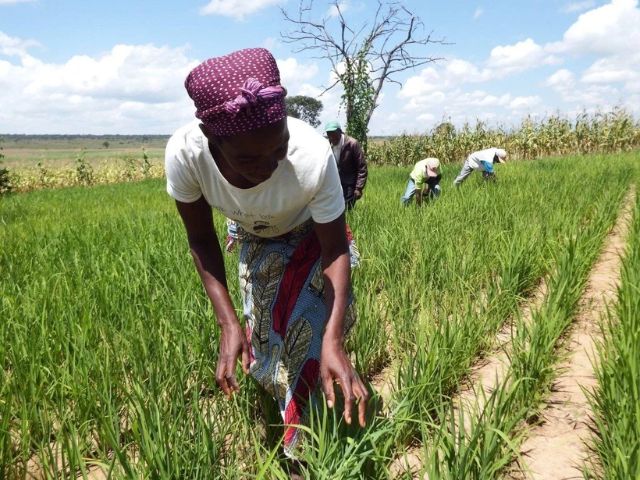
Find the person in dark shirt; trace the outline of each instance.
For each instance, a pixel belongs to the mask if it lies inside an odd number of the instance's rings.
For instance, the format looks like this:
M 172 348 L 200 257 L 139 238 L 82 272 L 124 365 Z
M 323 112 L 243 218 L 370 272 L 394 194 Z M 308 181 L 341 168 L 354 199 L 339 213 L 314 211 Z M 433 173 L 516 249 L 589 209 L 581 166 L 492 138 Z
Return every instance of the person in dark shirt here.
M 325 131 L 332 148 L 337 164 L 345 201 L 345 205 L 348 210 L 355 206 L 355 202 L 361 198 L 367 181 L 367 165 L 363 150 L 357 140 L 343 133 L 339 122 L 335 121 L 330 121 L 325 126 Z

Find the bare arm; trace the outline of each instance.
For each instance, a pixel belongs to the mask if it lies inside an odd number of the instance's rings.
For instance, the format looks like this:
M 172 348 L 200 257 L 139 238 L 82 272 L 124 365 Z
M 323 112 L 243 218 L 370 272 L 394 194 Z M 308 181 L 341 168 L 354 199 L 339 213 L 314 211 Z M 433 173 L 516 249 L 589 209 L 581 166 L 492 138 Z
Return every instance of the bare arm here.
M 237 318 L 227 287 L 222 251 L 213 225 L 212 212 L 204 197 L 200 197 L 195 203 L 185 203 L 176 201 L 176 205 L 185 227 L 189 245 L 193 260 L 206 292 L 213 306 L 221 332 L 219 359 L 216 372 L 216 380 L 224 392 L 229 395 L 239 387 L 235 378 L 235 365 L 240 355 L 242 355 L 242 364 L 246 374 L 249 367 L 249 349 L 247 341 Z
M 315 224 L 315 230 L 321 246 L 321 260 L 325 282 L 325 293 L 328 317 L 323 338 L 320 369 L 320 373 L 324 390 L 330 407 L 335 403 L 333 384 L 335 380 L 339 380 L 345 399 L 345 407 L 344 414 L 346 422 L 351 424 L 351 412 L 354 401 L 359 400 L 359 422 L 361 426 L 365 426 L 366 403 L 368 399 L 368 393 L 353 366 L 344 348 L 344 322 L 350 286 L 350 267 L 344 214 L 337 219 L 326 224 Z
M 324 224 L 315 223 L 315 229 L 321 248 L 321 262 L 325 280 L 325 292 L 328 314 L 327 323 L 325 329 L 325 337 L 329 336 L 342 341 L 344 336 L 344 318 L 347 305 L 350 283 L 350 268 L 348 244 L 346 236 L 346 227 L 344 214 L 332 222 Z

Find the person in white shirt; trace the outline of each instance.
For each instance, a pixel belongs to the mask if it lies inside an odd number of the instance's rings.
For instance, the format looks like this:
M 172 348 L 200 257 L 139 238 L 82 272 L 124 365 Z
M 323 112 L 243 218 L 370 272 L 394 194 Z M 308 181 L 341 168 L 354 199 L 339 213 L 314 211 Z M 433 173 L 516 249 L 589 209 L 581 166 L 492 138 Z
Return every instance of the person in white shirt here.
M 207 60 L 191 71 L 184 84 L 196 107 L 197 120 L 177 130 L 167 144 L 165 159 L 168 194 L 174 198 L 185 227 L 194 262 L 221 328 L 216 381 L 228 396 L 239 389 L 235 374 L 237 361 L 276 399 L 283 415 L 285 453 L 294 458 L 300 430 L 295 426 L 304 423 L 309 399 L 321 381 L 329 406 L 335 403 L 334 382 L 338 382 L 345 396 L 344 417 L 349 424 L 357 402 L 359 424 L 364 426 L 368 392 L 354 368 L 344 346 L 344 336 L 355 320 L 350 281 L 349 254 L 344 213 L 344 201 L 337 168 L 329 144 L 312 127 L 299 120 L 286 117 L 285 96 L 275 59 L 266 49 L 257 48 L 242 50 Z M 227 288 L 222 252 L 212 221 L 213 210 L 236 222 L 240 246 L 239 273 L 246 333 L 239 322 Z
M 507 158 L 507 153 L 504 149 L 492 147 L 484 150 L 473 152 L 467 157 L 459 174 L 454 181 L 454 185 L 458 186 L 465 181 L 468 176 L 475 170 L 482 172 L 483 176 L 486 180 L 495 180 L 494 163 L 505 163 Z

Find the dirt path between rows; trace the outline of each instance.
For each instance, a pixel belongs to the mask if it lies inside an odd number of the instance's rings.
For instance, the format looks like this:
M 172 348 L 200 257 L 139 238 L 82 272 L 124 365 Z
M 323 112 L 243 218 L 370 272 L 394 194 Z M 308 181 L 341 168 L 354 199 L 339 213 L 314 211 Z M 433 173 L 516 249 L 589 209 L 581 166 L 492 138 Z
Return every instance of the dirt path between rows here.
M 469 430 L 474 411 L 482 411 L 485 401 L 497 386 L 502 383 L 509 369 L 509 356 L 511 349 L 511 341 L 515 334 L 516 323 L 514 318 L 510 318 L 503 326 L 496 336 L 493 351 L 478 361 L 472 368 L 466 381 L 460 388 L 459 392 L 452 400 L 454 407 L 454 418 L 458 418 L 458 412 L 462 407 L 465 411 L 465 428 Z M 423 463 L 421 457 L 423 449 L 419 446 L 409 448 L 391 464 L 390 469 L 393 478 L 397 478 L 408 473 L 415 479 L 420 478 L 418 473 Z M 529 296 L 521 305 L 519 314 L 526 323 L 532 319 L 532 312 L 538 309 L 543 302 L 547 294 L 547 285 L 543 278 Z M 428 479 L 424 475 L 423 480 Z
M 586 289 L 580 301 L 578 313 L 568 338 L 562 347 L 569 355 L 556 367 L 561 373 L 554 383 L 546 407 L 542 412 L 542 424 L 532 429 L 521 447 L 521 458 L 515 470 L 510 472 L 507 478 L 520 480 L 526 479 L 565 480 L 583 478 L 582 472 L 589 455 L 588 442 L 590 438 L 592 413 L 585 392 L 591 392 L 598 385 L 594 375 L 594 362 L 598 360 L 597 345 L 601 338 L 599 323 L 602 315 L 606 314 L 607 306 L 615 302 L 620 278 L 623 255 L 632 214 L 636 190 L 632 188 L 626 196 L 619 216 L 589 277 Z
M 548 408 L 543 411 L 544 424 L 534 430 L 521 449 L 523 454 L 519 465 L 512 468 L 507 478 L 515 480 L 529 479 L 564 480 L 582 478 L 582 468 L 588 452 L 585 442 L 589 439 L 589 420 L 590 410 L 583 388 L 592 389 L 595 384 L 592 361 L 595 357 L 595 347 L 600 336 L 598 324 L 601 315 L 606 312 L 606 306 L 615 300 L 620 275 L 621 257 L 624 249 L 635 198 L 635 190 L 631 189 L 625 198 L 621 212 L 590 275 L 570 337 L 564 347 L 572 353 L 557 369 L 563 372 L 554 384 Z M 453 401 L 456 418 L 460 409 L 464 409 L 465 429 L 469 429 L 474 417 L 473 412 L 481 411 L 487 398 L 503 382 L 508 371 L 511 340 L 515 334 L 515 322 L 509 321 L 503 327 L 496 337 L 496 348 L 492 354 L 482 359 L 472 368 L 469 378 Z M 412 478 L 417 479 L 422 462 L 422 446 L 409 448 L 391 464 L 390 471 L 394 478 L 410 473 Z M 547 294 L 547 285 L 543 279 L 521 309 L 521 316 L 525 323 L 531 321 L 532 315 L 543 303 Z M 385 382 L 380 382 L 384 391 Z
M 512 320 L 505 324 L 496 337 L 497 348 L 494 353 L 485 359 L 473 368 L 468 381 L 460 390 L 459 394 L 453 399 L 454 413 L 457 419 L 459 409 L 464 408 L 469 413 L 464 415 L 465 423 L 465 429 L 469 431 L 474 411 L 483 411 L 486 401 L 496 388 L 503 384 L 510 367 L 511 342 L 516 334 L 516 323 Z M 529 324 L 532 319 L 533 313 L 541 307 L 547 295 L 547 285 L 545 279 L 542 279 L 520 311 L 520 316 L 525 324 Z

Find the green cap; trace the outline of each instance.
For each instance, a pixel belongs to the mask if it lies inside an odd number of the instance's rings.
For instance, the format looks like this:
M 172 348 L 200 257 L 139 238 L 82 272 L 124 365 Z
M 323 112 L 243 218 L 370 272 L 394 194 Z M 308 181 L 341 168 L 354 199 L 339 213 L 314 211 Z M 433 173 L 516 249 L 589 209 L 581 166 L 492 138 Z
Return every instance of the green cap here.
M 339 122 L 334 120 L 327 123 L 326 123 L 325 127 L 325 131 L 328 132 L 339 130 L 341 130 L 341 127 Z

